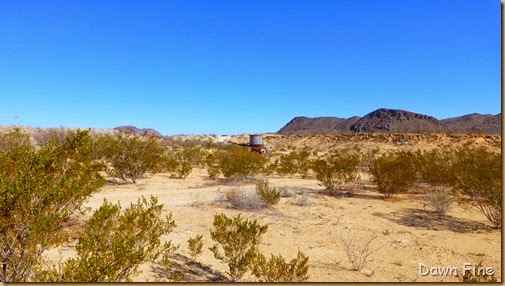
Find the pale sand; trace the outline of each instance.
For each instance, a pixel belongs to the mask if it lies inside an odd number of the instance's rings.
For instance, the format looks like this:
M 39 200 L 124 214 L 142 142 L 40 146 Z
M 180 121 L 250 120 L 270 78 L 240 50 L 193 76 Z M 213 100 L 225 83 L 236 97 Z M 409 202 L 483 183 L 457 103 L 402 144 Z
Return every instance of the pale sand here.
M 501 281 L 501 230 L 493 230 L 484 215 L 475 208 L 456 204 L 448 211 L 445 219 L 437 219 L 428 207 L 423 206 L 421 190 L 413 188 L 407 193 L 396 195 L 392 200 L 384 200 L 366 175 L 354 197 L 335 198 L 316 193 L 323 188 L 316 179 L 302 179 L 298 177 L 282 178 L 276 176 L 268 178 L 271 185 L 279 187 L 305 188 L 311 190 L 306 195 L 313 199 L 312 204 L 303 207 L 296 204 L 301 194 L 281 199 L 273 208 L 254 211 L 241 211 L 232 209 L 222 202 L 216 202 L 226 191 L 235 186 L 223 185 L 208 179 L 206 170 L 195 168 L 185 180 L 173 179 L 167 174 L 160 174 L 140 180 L 137 184 L 114 185 L 108 184 L 90 198 L 86 205 L 94 210 L 100 206 L 105 198 L 113 202 L 119 201 L 124 208 L 142 196 L 156 195 L 161 203 L 165 205 L 164 212 L 172 212 L 177 226 L 174 231 L 163 239 L 169 239 L 180 246 L 173 258 L 173 269 L 184 271 L 187 281 L 223 281 L 227 266 L 214 258 L 208 247 L 214 244 L 210 236 L 214 214 L 223 212 L 230 216 L 241 214 L 246 218 L 257 219 L 260 224 L 268 224 L 269 228 L 261 244 L 261 250 L 267 255 L 279 253 L 288 261 L 295 257 L 298 249 L 310 257 L 309 281 L 348 282 L 435 282 L 439 281 L 458 282 L 459 278 L 448 276 L 423 276 L 419 274 L 420 263 L 433 267 L 456 267 L 461 272 L 463 263 L 477 263 L 481 261 L 486 266 L 494 268 L 499 281 Z M 397 149 L 404 150 L 428 149 L 453 146 L 478 146 L 485 145 L 499 153 L 501 145 L 501 137 L 468 135 L 454 136 L 440 134 L 410 135 L 408 145 L 397 145 L 399 139 L 391 135 L 365 135 L 344 140 L 338 135 L 296 136 L 264 135 L 264 142 L 269 150 L 287 153 L 292 150 L 306 149 L 324 154 L 330 149 L 352 149 L 358 145 L 363 152 L 378 147 L 381 151 Z M 382 246 L 370 259 L 363 272 L 372 276 L 351 270 L 351 265 L 344 252 L 340 237 L 345 237 L 348 231 L 376 233 L 379 237 L 374 246 Z M 197 258 L 197 263 L 190 263 L 187 239 L 199 234 L 203 235 L 204 244 L 203 254 Z M 75 239 L 72 243 L 46 253 L 48 258 L 53 261 L 63 260 L 74 255 Z M 156 276 L 150 263 L 140 266 L 141 272 L 133 281 L 156 281 Z M 196 139 L 218 142 L 219 136 L 174 136 L 177 140 Z M 248 142 L 248 135 L 231 136 L 231 141 L 242 143 Z M 240 191 L 254 191 L 254 183 L 238 185 Z M 248 272 L 241 281 L 256 281 Z
M 124 208 L 142 196 L 157 196 L 166 213 L 172 212 L 177 226 L 166 238 L 181 246 L 174 257 L 175 268 L 187 270 L 187 280 L 207 281 L 218 278 L 218 274 L 225 275 L 227 266 L 214 258 L 208 247 L 213 245 L 210 233 L 214 214 L 223 212 L 231 216 L 242 214 L 245 218 L 257 219 L 259 223 L 270 225 L 261 245 L 261 250 L 267 255 L 280 253 L 286 260 L 295 258 L 298 248 L 310 257 L 309 281 L 354 282 L 389 281 L 415 281 L 419 282 L 460 281 L 455 277 L 443 277 L 423 276 L 419 275 L 419 262 L 429 266 L 454 266 L 461 268 L 463 263 L 482 261 L 485 266 L 493 267 L 497 272 L 496 276 L 501 278 L 501 235 L 499 230 L 492 230 L 484 215 L 474 208 L 464 208 L 456 204 L 448 211 L 446 220 L 430 222 L 435 216 L 424 210 L 418 194 L 414 190 L 406 194 L 401 194 L 388 201 L 383 200 L 381 195 L 375 191 L 375 186 L 367 181 L 362 183 L 355 197 L 334 198 L 316 193 L 322 188 L 317 180 L 311 179 L 273 177 L 268 179 L 272 186 L 307 188 L 313 189 L 307 195 L 315 199 L 311 205 L 302 207 L 295 204 L 301 195 L 285 198 L 272 208 L 255 211 L 242 211 L 231 209 L 224 203 L 214 201 L 225 191 L 234 186 L 205 186 L 214 182 L 207 179 L 206 169 L 195 169 L 186 180 L 172 179 L 166 174 L 160 174 L 140 180 L 138 184 L 108 185 L 92 196 L 86 205 L 94 209 L 98 208 L 105 198 L 113 202 L 120 201 Z M 379 237 L 375 245 L 384 246 L 371 256 L 365 272 L 373 272 L 372 277 L 352 270 L 339 238 L 349 231 L 376 232 Z M 202 233 L 205 244 L 203 254 L 197 258 L 199 265 L 185 262 L 189 256 L 186 239 Z M 140 268 L 143 272 L 135 277 L 134 281 L 155 281 L 156 276 L 152 271 L 151 264 L 145 264 Z M 55 249 L 47 253 L 53 261 L 73 255 L 72 245 L 66 245 L 60 254 Z M 255 189 L 252 183 L 237 187 L 243 191 Z M 240 281 L 256 281 L 249 273 Z M 190 270 L 199 272 L 195 275 L 190 274 Z

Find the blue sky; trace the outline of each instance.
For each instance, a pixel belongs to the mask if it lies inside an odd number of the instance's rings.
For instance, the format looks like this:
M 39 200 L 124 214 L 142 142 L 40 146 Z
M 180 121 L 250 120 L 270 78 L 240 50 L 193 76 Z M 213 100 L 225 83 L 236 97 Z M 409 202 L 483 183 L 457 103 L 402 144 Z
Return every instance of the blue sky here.
M 2 0 L 0 4 L 0 125 L 29 125 L 35 127 L 57 126 L 107 128 L 123 125 L 154 128 L 164 134 L 232 134 L 262 132 L 275 132 L 295 116 L 332 116 L 341 117 L 362 116 L 380 107 L 403 109 L 434 116 L 440 119 L 472 113 L 495 114 L 501 112 L 500 75 L 500 2 L 489 0 L 402 0 L 367 1 L 344 0 L 284 1 L 193 0 L 135 1 L 48 1 Z

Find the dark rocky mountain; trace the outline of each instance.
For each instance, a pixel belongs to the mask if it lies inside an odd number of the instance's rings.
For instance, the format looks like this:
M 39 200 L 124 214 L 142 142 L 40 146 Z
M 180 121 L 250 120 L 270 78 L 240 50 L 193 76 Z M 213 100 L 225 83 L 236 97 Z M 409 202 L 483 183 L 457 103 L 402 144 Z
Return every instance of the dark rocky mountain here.
M 283 134 L 315 134 L 341 132 L 349 132 L 350 126 L 361 118 L 357 116 L 349 118 L 325 117 L 310 118 L 306 117 L 294 117 L 291 121 L 278 131 L 278 133 Z
M 461 133 L 472 133 L 495 134 L 501 134 L 501 113 L 494 115 L 474 113 L 462 116 L 440 120 L 440 121 L 445 127 L 448 132 Z
M 118 130 L 122 132 L 124 132 L 142 135 L 149 135 L 162 137 L 163 135 L 154 129 L 150 128 L 145 128 L 141 129 L 134 126 L 117 126 L 119 127 L 115 127 L 114 130 Z
M 422 132 L 427 132 L 434 133 L 443 131 L 443 127 L 439 120 L 431 116 L 411 112 L 403 110 L 382 108 L 367 114 L 349 128 L 353 132 L 393 132 L 398 133 L 409 132 L 413 133 Z
M 279 130 L 277 133 L 286 135 L 289 134 L 320 134 L 350 132 L 380 132 L 403 133 L 418 133 L 422 132 L 435 133 L 444 133 L 448 132 L 461 133 L 470 133 L 501 134 L 501 113 L 496 115 L 482 114 L 475 113 L 457 117 L 439 120 L 434 117 L 403 110 L 382 108 L 367 114 L 363 117 L 354 116 L 350 118 L 324 117 L 311 118 L 305 117 L 296 117 Z

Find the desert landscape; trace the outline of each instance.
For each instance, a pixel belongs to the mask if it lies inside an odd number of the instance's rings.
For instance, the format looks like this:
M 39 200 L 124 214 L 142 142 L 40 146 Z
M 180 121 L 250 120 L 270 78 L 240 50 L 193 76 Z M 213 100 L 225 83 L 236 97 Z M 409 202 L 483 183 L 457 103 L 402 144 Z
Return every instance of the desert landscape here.
M 172 213 L 176 226 L 171 233 L 162 237 L 162 241 L 170 241 L 179 248 L 170 255 L 170 266 L 167 270 L 158 263 L 146 262 L 139 266 L 140 272 L 132 277 L 131 281 L 142 282 L 171 281 L 169 275 L 180 274 L 178 281 L 221 282 L 230 281 L 227 265 L 215 258 L 209 248 L 216 243 L 210 236 L 214 215 L 223 213 L 231 217 L 239 215 L 269 226 L 262 238 L 258 249 L 267 256 L 281 254 L 287 261 L 295 258 L 298 250 L 309 256 L 307 282 L 461 282 L 464 264 L 480 263 L 495 270 L 494 275 L 501 282 L 501 229 L 496 229 L 479 210 L 467 203 L 454 202 L 443 216 L 439 216 L 423 199 L 431 186 L 424 184 L 415 184 L 406 191 L 387 199 L 379 192 L 368 171 L 359 171 L 361 180 L 354 187 L 352 196 L 333 196 L 324 194 L 324 187 L 311 172 L 304 178 L 300 175 L 261 174 L 239 181 L 229 180 L 223 177 L 210 178 L 206 168 L 195 166 L 186 178 L 181 179 L 164 172 L 145 176 L 134 183 L 112 177 L 104 173 L 108 183 L 91 195 L 83 205 L 93 211 L 99 208 L 105 199 L 113 203 L 119 202 L 124 209 L 141 197 L 156 196 L 163 207 L 162 214 Z M 501 152 L 501 139 L 500 135 L 444 134 L 407 134 L 369 133 L 358 134 L 283 135 L 279 134 L 263 134 L 263 144 L 268 150 L 267 156 L 271 162 L 276 156 L 300 150 L 309 150 L 321 156 L 335 150 L 351 151 L 359 148 L 362 154 L 374 149 L 379 154 L 397 150 L 409 151 L 459 147 L 471 148 L 483 146 L 495 152 Z M 250 209 L 238 209 L 231 204 L 226 194 L 231 191 L 254 194 L 256 183 L 264 180 L 282 192 L 281 199 L 274 205 Z M 57 265 L 76 255 L 77 233 L 92 212 L 76 217 L 63 230 L 71 235 L 67 243 L 43 253 L 47 265 Z M 374 251 L 368 255 L 364 267 L 358 271 L 354 269 L 345 252 L 344 242 L 354 235 L 367 238 L 375 237 L 369 244 Z M 185 135 L 165 137 L 168 141 L 204 146 L 210 144 L 223 144 L 223 138 L 215 135 Z M 203 252 L 192 260 L 187 240 L 197 235 L 203 235 Z M 457 267 L 450 275 L 427 273 L 431 267 Z M 249 135 L 226 136 L 228 142 L 247 143 Z M 239 281 L 244 282 L 259 281 L 248 271 Z M 99 131 L 105 133 L 114 131 Z
M 0 283 L 48 282 L 52 283 L 181 282 L 363 282 L 502 282 L 503 179 L 502 136 L 502 45 L 503 6 L 490 1 L 325 1 L 27 1 L 0 1 L 0 95 Z

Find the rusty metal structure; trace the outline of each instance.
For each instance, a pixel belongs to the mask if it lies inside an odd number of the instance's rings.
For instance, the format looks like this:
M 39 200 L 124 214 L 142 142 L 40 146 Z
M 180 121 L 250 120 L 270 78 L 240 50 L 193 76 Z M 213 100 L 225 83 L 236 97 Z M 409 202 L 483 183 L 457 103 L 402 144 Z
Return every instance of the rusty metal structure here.
M 241 146 L 250 147 L 251 149 L 251 151 L 257 152 L 261 154 L 265 154 L 266 152 L 266 148 L 264 148 L 262 137 L 262 135 L 256 134 L 251 134 L 253 135 L 248 135 L 250 136 L 249 140 L 249 144 L 245 143 L 237 143 L 229 141 L 229 143 Z

